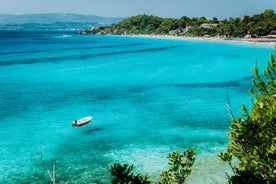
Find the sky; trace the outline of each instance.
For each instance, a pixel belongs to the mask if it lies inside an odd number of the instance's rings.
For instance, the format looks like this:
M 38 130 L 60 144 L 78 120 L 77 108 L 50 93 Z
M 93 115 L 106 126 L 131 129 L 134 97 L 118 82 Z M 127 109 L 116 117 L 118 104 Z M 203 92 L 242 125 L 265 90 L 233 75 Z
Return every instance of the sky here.
M 107 17 L 128 17 L 140 14 L 149 14 L 164 17 L 179 18 L 183 16 L 196 17 L 204 16 L 208 18 L 216 17 L 222 19 L 232 17 L 240 17 L 244 15 L 251 15 L 263 12 L 266 9 L 273 9 L 276 13 L 276 0 L 0 0 L 0 14 L 25 14 L 48 13 L 70 13 L 90 15 L 95 15 Z

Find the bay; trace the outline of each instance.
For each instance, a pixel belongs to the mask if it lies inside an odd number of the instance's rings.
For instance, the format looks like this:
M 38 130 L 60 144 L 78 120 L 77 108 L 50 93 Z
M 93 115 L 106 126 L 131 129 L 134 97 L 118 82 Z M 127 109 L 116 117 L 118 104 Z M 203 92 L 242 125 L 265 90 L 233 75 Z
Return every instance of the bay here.
M 41 155 L 49 164 L 51 159 L 58 159 L 58 173 L 65 173 L 67 182 L 102 183 L 109 183 L 111 177 L 109 173 L 110 166 L 116 163 L 135 164 L 137 173 L 150 175 L 153 180 L 158 180 L 160 172 L 168 167 L 166 155 L 171 152 L 177 150 L 181 152 L 190 147 L 197 149 L 196 161 L 189 183 L 221 183 L 226 180 L 225 172 L 230 168 L 217 160 L 216 156 L 224 149 L 228 141 L 227 134 L 230 116 L 224 102 L 228 93 L 235 116 L 240 115 L 239 109 L 243 102 L 249 107 L 252 98 L 246 91 L 251 87 L 252 69 L 257 59 L 260 70 L 264 68 L 270 53 L 274 52 L 274 47 L 267 45 L 241 44 L 226 42 L 202 41 L 137 37 L 131 36 L 104 36 L 100 35 L 86 36 L 76 35 L 71 32 L 0 31 L 0 39 L 0 144 L 0 181 L 7 183 L 32 183 L 50 181 L 40 161 Z M 77 128 L 70 125 L 73 120 L 90 115 L 94 116 L 93 121 L 85 126 Z

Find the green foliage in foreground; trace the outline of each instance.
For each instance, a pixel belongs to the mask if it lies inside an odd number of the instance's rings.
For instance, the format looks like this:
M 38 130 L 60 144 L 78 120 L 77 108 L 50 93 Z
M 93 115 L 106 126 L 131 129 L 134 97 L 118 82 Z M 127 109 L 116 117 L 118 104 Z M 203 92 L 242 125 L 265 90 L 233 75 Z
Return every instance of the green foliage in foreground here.
M 254 74 L 253 83 L 254 87 L 249 90 L 249 93 L 252 94 L 255 100 L 252 104 L 250 112 L 243 104 L 241 110 L 244 114 L 240 117 L 231 120 L 230 130 L 228 134 L 230 138 L 230 142 L 227 146 L 228 150 L 219 154 L 219 159 L 220 159 L 228 163 L 232 168 L 235 174 L 235 176 L 229 178 L 229 183 L 245 184 L 243 183 L 276 184 L 276 60 L 275 55 L 272 54 L 262 77 L 260 74 L 256 65 L 252 70 Z M 234 166 L 233 161 L 232 162 L 234 156 L 238 159 L 238 166 Z
M 170 154 L 168 156 L 170 168 L 168 170 L 164 171 L 163 171 L 161 175 L 162 179 L 159 183 L 162 184 L 183 184 L 188 176 L 191 174 L 191 168 L 194 163 L 195 159 L 194 155 L 195 155 L 196 151 L 192 149 L 187 149 L 189 150 L 184 151 L 183 155 L 182 155 L 177 151 Z M 115 163 L 111 168 L 110 173 L 112 174 L 113 178 L 111 182 L 113 184 L 150 184 L 149 176 L 147 176 L 143 177 L 139 175 L 135 175 L 133 172 L 134 166 L 132 165 L 130 166 L 126 164 L 122 165 Z
M 115 163 L 111 168 L 110 173 L 112 174 L 113 178 L 111 181 L 112 184 L 150 184 L 149 178 L 147 175 L 144 177 L 143 177 L 139 175 L 135 175 L 133 172 L 134 166 L 132 165 L 130 166 L 126 164 L 122 165 Z
M 194 154 L 195 156 L 196 151 L 192 149 L 185 150 L 182 156 L 178 151 L 174 152 L 173 153 L 168 155 L 169 162 L 170 168 L 167 170 L 162 172 L 161 176 L 162 178 L 161 184 L 183 184 L 188 176 L 190 175 L 192 171 L 191 168 L 194 163 L 195 159 Z

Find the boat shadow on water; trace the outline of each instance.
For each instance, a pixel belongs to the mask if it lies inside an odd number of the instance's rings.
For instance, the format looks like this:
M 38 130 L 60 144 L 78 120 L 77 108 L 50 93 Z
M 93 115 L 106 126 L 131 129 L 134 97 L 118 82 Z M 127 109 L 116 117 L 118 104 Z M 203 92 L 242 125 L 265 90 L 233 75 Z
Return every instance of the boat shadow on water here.
M 85 134 L 87 135 L 92 134 L 96 132 L 101 131 L 104 129 L 100 127 L 94 127 L 92 128 L 87 129 L 89 130 L 84 131 L 84 135 Z

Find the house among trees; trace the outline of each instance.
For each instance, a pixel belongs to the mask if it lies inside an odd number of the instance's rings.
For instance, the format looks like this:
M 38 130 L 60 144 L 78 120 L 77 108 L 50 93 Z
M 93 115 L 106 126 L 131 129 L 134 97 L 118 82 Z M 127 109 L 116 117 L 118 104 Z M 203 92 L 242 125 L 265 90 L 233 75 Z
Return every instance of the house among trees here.
M 218 24 L 210 23 L 203 23 L 205 24 L 201 24 L 201 27 L 209 29 L 212 28 L 216 27 Z

